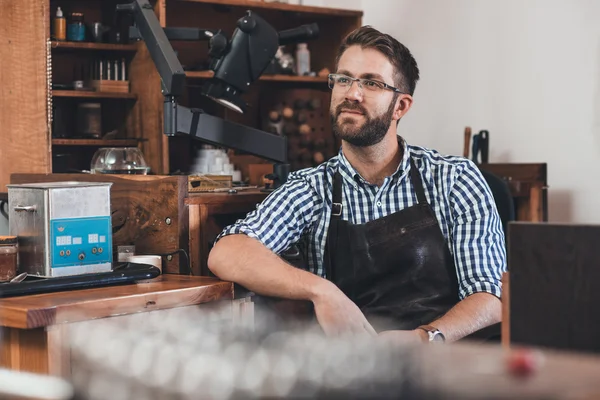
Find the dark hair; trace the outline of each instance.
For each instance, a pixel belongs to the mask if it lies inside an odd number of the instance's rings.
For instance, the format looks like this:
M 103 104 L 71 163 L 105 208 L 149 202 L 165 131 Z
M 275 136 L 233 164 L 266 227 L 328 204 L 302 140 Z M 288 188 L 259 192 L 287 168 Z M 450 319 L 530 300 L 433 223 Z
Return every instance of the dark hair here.
M 363 26 L 349 33 L 343 40 L 338 52 L 336 59 L 336 67 L 342 55 L 350 46 L 357 45 L 364 49 L 371 48 L 379 51 L 391 62 L 394 67 L 396 73 L 395 82 L 396 87 L 405 93 L 413 95 L 419 76 L 419 70 L 416 61 L 409 50 L 397 40 L 388 34 L 384 34 L 370 26 Z

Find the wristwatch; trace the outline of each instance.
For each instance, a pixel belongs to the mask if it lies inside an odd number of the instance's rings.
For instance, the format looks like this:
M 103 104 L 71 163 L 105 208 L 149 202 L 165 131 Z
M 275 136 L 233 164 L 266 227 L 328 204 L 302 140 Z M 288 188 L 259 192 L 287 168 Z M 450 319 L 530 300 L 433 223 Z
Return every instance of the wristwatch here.
M 416 328 L 423 330 L 427 333 L 429 338 L 429 342 L 432 342 L 441 343 L 445 342 L 445 337 L 441 331 L 433 326 L 429 325 L 423 325 Z

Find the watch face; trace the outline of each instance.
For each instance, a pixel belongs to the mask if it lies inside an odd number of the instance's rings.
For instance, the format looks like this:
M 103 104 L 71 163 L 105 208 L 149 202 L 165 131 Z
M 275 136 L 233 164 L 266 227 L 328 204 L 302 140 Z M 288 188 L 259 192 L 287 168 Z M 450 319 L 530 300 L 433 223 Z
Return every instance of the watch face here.
M 430 332 L 430 341 L 435 342 L 444 342 L 445 340 L 445 338 L 443 334 L 439 331 L 434 331 L 436 332 Z

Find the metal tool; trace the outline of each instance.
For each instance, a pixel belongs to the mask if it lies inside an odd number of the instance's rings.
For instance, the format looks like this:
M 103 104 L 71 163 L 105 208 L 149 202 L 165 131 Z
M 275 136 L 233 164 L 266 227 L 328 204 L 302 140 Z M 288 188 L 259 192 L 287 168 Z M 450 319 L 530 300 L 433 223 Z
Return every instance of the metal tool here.
M 18 283 L 23 281 L 28 275 L 29 274 L 25 272 L 18 275 L 9 281 L 9 283 Z
M 489 132 L 486 130 L 481 130 L 479 133 L 473 136 L 472 153 L 472 161 L 478 164 L 484 163 L 488 163 L 489 149 Z

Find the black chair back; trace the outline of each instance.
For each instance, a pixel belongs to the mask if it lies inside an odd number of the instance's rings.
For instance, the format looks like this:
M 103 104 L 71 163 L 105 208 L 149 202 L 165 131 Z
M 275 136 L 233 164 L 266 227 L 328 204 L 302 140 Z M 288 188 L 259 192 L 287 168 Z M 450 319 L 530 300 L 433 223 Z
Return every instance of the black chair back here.
M 506 236 L 508 223 L 515 220 L 515 210 L 513 198 L 510 192 L 509 186 L 505 180 L 494 174 L 481 168 L 480 170 L 483 176 L 491 190 L 494 197 L 495 201 L 505 234 Z

